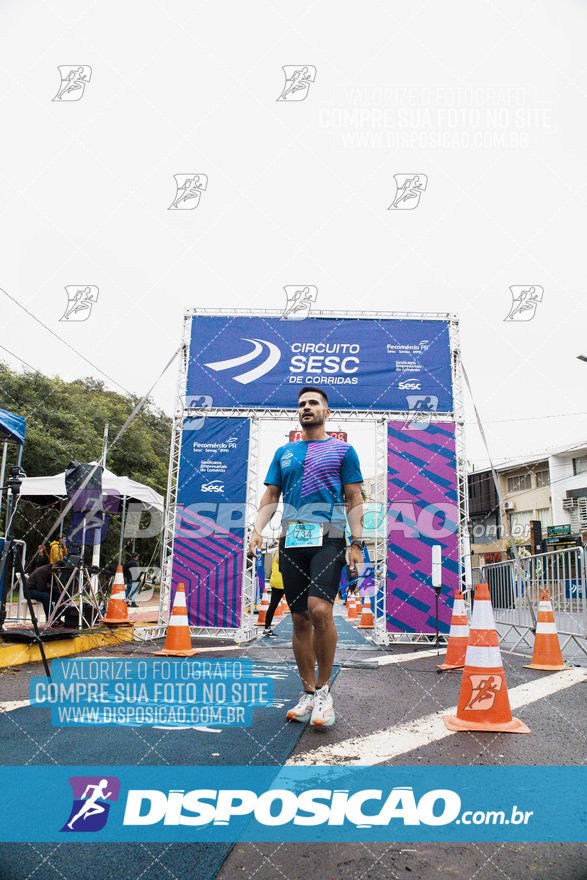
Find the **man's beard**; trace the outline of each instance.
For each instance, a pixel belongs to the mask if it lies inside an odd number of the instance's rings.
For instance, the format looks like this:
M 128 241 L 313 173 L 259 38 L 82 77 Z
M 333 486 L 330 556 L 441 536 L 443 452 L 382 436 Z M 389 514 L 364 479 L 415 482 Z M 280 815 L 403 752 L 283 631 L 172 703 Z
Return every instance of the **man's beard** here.
M 302 427 L 307 426 L 319 426 L 325 424 L 325 418 L 315 414 L 309 414 L 309 417 L 302 416 L 299 420 Z

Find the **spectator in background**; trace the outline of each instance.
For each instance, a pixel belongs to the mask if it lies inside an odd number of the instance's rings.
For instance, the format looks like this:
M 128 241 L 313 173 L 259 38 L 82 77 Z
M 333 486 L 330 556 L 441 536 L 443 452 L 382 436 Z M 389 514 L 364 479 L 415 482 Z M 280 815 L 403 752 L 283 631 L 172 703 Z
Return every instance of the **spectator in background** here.
M 44 544 L 40 544 L 35 554 L 30 562 L 28 567 L 28 571 L 32 573 L 36 569 L 42 566 L 50 564 L 50 559 Z
M 67 556 L 67 552 L 66 539 L 63 537 L 50 543 L 50 548 L 49 561 L 53 564 L 62 560 Z
M 54 571 L 58 570 L 58 565 L 52 565 L 49 563 L 35 569 L 32 574 L 28 576 L 26 583 L 32 600 L 41 602 L 44 610 L 47 621 L 61 591 L 56 582 L 52 589 L 52 575 Z
M 135 551 L 132 555 L 130 560 L 125 565 L 123 570 L 125 578 L 127 604 L 131 607 L 139 607 L 135 600 L 141 568 L 139 560 L 139 555 Z

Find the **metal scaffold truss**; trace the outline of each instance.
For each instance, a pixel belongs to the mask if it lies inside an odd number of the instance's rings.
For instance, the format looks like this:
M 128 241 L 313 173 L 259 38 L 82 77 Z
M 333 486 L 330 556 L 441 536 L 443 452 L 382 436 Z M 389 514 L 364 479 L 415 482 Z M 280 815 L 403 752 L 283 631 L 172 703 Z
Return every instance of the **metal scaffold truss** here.
M 259 476 L 259 436 L 263 424 L 268 422 L 297 420 L 297 410 L 280 407 L 270 408 L 254 406 L 213 406 L 211 398 L 186 399 L 192 319 L 199 316 L 224 317 L 278 318 L 283 313 L 279 310 L 256 311 L 248 309 L 192 309 L 185 312 L 182 345 L 177 383 L 176 405 L 173 420 L 167 498 L 164 522 L 161 592 L 158 626 L 141 628 L 139 637 L 145 639 L 159 638 L 164 635 L 169 617 L 177 503 L 181 462 L 182 436 L 185 419 L 211 418 L 248 419 L 250 426 L 246 486 L 246 504 L 244 538 L 244 553 L 240 591 L 240 618 L 236 627 L 189 627 L 193 636 L 224 639 L 246 642 L 255 637 L 255 606 L 256 590 L 254 561 L 247 556 L 246 549 L 255 522 Z M 430 633 L 399 633 L 387 631 L 386 610 L 387 546 L 387 422 L 401 420 L 407 422 L 414 413 L 407 410 L 336 409 L 331 412 L 329 421 L 373 423 L 375 438 L 375 498 L 384 505 L 384 515 L 375 517 L 373 560 L 376 588 L 373 641 L 378 644 L 430 642 Z M 312 318 L 370 320 L 440 321 L 448 324 L 451 358 L 451 376 L 453 396 L 453 411 L 434 411 L 434 422 L 455 424 L 458 511 L 459 525 L 459 579 L 464 589 L 466 577 L 465 558 L 468 552 L 465 537 L 468 514 L 464 441 L 463 392 L 457 315 L 449 313 L 427 312 L 360 312 L 312 310 Z

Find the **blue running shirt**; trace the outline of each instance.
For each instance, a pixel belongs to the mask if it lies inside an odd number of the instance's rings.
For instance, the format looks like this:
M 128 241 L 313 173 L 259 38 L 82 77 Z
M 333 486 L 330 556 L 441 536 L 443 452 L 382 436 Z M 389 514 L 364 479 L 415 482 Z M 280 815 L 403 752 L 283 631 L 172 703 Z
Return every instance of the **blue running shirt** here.
M 337 439 L 330 437 L 323 441 L 297 441 L 288 443 L 277 449 L 265 479 L 265 485 L 272 485 L 281 488 L 284 506 L 283 525 L 293 521 L 310 522 L 331 522 L 330 536 L 343 535 L 346 525 L 344 505 L 343 485 L 363 482 L 357 453 L 351 445 Z

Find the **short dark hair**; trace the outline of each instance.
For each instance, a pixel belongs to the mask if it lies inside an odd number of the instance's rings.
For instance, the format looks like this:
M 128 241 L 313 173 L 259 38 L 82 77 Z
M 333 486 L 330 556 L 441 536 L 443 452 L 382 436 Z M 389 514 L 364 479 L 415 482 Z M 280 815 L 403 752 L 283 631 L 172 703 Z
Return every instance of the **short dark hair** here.
M 312 386 L 304 386 L 299 390 L 298 397 L 298 401 L 303 393 L 310 392 L 320 394 L 324 399 L 328 407 L 328 398 L 326 392 L 319 388 L 316 388 Z

